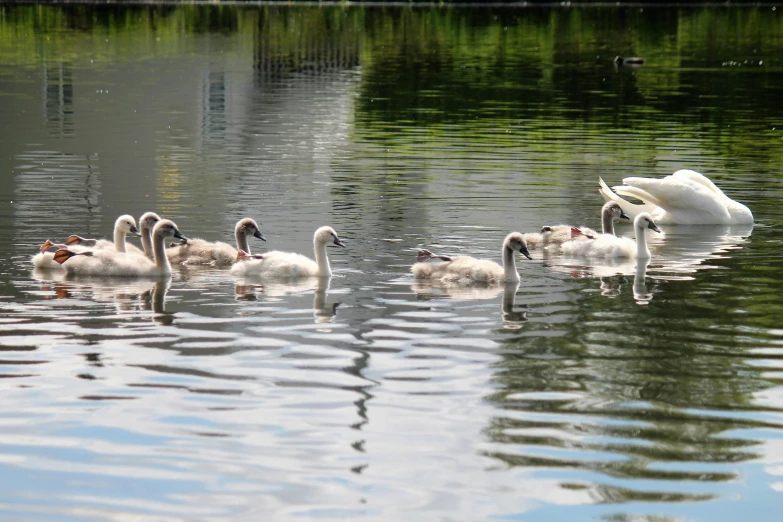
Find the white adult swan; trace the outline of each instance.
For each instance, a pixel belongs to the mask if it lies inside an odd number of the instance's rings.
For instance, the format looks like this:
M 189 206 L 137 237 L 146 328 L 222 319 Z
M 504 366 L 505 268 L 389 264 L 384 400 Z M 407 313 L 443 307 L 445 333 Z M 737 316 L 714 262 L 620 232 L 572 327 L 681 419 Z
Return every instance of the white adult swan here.
M 569 256 L 600 258 L 618 258 L 622 257 L 644 259 L 649 259 L 651 255 L 647 245 L 646 230 L 651 229 L 660 233 L 660 229 L 656 225 L 652 217 L 649 213 L 644 212 L 637 215 L 634 221 L 635 241 L 629 238 L 619 237 L 609 234 L 600 234 L 593 239 L 585 241 L 572 240 L 562 244 L 562 255 Z
M 711 180 L 699 173 L 691 170 L 678 170 L 671 175 L 661 178 L 649 178 L 629 177 L 623 179 L 624 185 L 611 188 L 599 177 L 600 193 L 606 201 L 616 201 L 630 217 L 634 217 L 641 212 L 649 212 L 658 224 L 689 224 L 694 225 L 717 224 L 753 224 L 753 214 L 748 207 L 727 197 Z M 620 195 L 641 199 L 644 204 L 635 204 L 625 200 Z
M 236 249 L 224 242 L 211 242 L 201 239 L 191 239 L 186 242 L 167 249 L 166 253 L 171 263 L 187 265 L 205 265 L 219 267 L 228 267 L 234 263 L 240 250 L 249 253 L 248 237 L 253 236 L 262 240 L 266 241 L 260 231 L 256 221 L 250 218 L 242 218 L 235 226 Z
M 54 250 L 70 248 L 77 252 L 83 252 L 92 249 L 105 249 L 123 253 L 127 252 L 126 234 L 132 234 L 139 237 L 140 233 L 137 228 L 135 219 L 129 215 L 121 215 L 115 222 L 113 236 L 114 234 L 114 242 L 102 239 L 85 239 L 73 234 L 62 244 L 54 243 L 49 239 L 40 247 L 40 253 L 33 256 L 32 261 L 36 269 L 51 270 L 60 270 L 62 266 L 54 261 Z
M 155 262 L 143 256 L 135 254 L 121 253 L 109 250 L 95 250 L 80 253 L 68 250 L 58 250 L 54 255 L 54 260 L 61 264 L 69 275 L 111 277 L 167 277 L 171 275 L 171 266 L 165 252 L 165 241 L 171 238 L 186 239 L 179 231 L 174 223 L 169 220 L 161 220 L 154 226 L 152 239 Z
M 599 234 L 595 231 L 587 227 L 573 227 L 569 225 L 556 225 L 552 226 L 543 226 L 540 233 L 531 233 L 523 234 L 529 248 L 559 246 L 563 243 L 572 239 L 581 240 L 592 239 Z M 616 201 L 610 201 L 603 205 L 601 211 L 602 233 L 607 234 L 615 235 L 614 222 L 615 219 L 630 219 L 624 212 L 621 206 Z M 572 228 L 577 228 L 578 232 L 575 236 L 572 232 Z
M 237 256 L 237 261 L 231 268 L 231 273 L 236 276 L 251 276 L 286 279 L 305 277 L 330 277 L 332 273 L 326 251 L 327 244 L 332 244 L 342 247 L 346 245 L 339 239 L 335 230 L 327 225 L 316 229 L 313 240 L 315 257 L 314 261 L 300 254 L 278 251 L 267 252 L 254 258 L 240 250 Z
M 503 266 L 489 260 L 479 259 L 469 256 L 438 256 L 426 250 L 419 251 L 418 262 L 410 267 L 415 279 L 426 279 L 463 284 L 497 284 L 505 282 L 519 282 L 520 278 L 516 268 L 514 252 L 519 252 L 529 259 L 531 259 L 523 234 L 514 231 L 504 238 L 502 249 Z M 430 263 L 426 260 L 440 258 L 444 263 Z

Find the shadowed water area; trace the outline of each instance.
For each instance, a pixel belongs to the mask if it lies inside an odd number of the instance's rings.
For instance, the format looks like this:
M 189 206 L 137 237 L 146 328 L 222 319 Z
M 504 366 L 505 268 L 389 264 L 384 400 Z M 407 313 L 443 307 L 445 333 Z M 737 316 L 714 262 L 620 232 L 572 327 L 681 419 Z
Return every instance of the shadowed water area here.
M 5 6 L 0 6 L 0 387 L 0 511 L 8 520 L 609 520 L 779 520 L 783 496 L 783 279 L 780 232 L 783 141 L 783 12 L 772 7 L 435 8 L 214 6 Z M 627 175 L 662 177 L 684 167 L 700 171 L 754 212 L 755 226 L 662 226 L 664 234 L 650 233 L 651 261 L 603 263 L 532 251 L 533 261 L 517 255 L 520 285 L 463 287 L 414 281 L 409 271 L 419 248 L 500 260 L 504 235 L 562 223 L 600 227 L 598 176 L 615 186 Z M 174 221 L 185 236 L 233 242 L 233 225 L 244 216 L 255 217 L 268 242 L 250 238 L 253 253 L 284 249 L 312 256 L 312 232 L 321 225 L 332 225 L 348 248 L 329 248 L 334 277 L 293 283 L 234 277 L 225 269 L 175 266 L 171 279 L 76 279 L 33 271 L 32 257 L 46 238 L 61 241 L 71 234 L 110 238 L 116 216 L 152 210 Z M 615 55 L 644 57 L 642 67 L 615 66 Z M 617 233 L 633 235 L 625 221 Z

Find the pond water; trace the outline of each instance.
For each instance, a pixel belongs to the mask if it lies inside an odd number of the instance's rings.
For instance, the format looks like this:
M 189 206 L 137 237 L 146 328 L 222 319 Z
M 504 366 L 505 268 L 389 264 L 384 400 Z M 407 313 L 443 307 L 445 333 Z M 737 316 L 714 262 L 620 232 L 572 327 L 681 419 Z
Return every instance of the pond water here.
M 0 372 L 0 512 L 15 520 L 337 520 L 778 520 L 783 502 L 783 266 L 780 234 L 783 161 L 783 13 L 770 7 L 437 8 L 214 6 L 5 6 L 0 6 Z M 608 266 L 533 252 L 533 260 L 518 259 L 521 284 L 488 288 L 456 288 L 414 282 L 409 270 L 419 248 L 499 259 L 501 239 L 511 230 L 536 231 L 544 224 L 598 224 L 598 177 L 617 185 L 626 175 L 661 177 L 681 168 L 697 169 L 755 212 L 754 227 L 668 227 L 651 239 L 652 261 Z M 117 215 L 152 210 L 172 219 L 184 235 L 231 242 L 234 223 L 244 215 L 257 219 L 268 243 L 252 240 L 254 253 L 275 249 L 312 254 L 312 231 L 329 223 L 349 247 L 328 250 L 335 274 L 328 280 L 286 284 L 233 278 L 225 269 L 175 267 L 171 280 L 72 280 L 32 270 L 31 258 L 45 239 L 63 240 L 69 233 L 108 238 Z M 615 67 L 615 55 L 645 57 L 644 67 Z

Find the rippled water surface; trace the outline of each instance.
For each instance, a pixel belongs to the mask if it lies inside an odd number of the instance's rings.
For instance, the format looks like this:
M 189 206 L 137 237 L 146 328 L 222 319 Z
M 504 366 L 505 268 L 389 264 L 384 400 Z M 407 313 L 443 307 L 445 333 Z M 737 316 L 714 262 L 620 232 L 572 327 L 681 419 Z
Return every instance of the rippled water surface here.
M 769 8 L 465 8 L 0 6 L 0 387 L 0 510 L 8 520 L 653 520 L 779 520 L 783 496 L 783 307 L 780 241 L 783 144 L 783 13 Z M 559 223 L 598 225 L 598 176 L 615 185 L 626 175 L 664 176 L 680 168 L 700 170 L 755 213 L 755 226 L 669 227 L 651 240 L 652 261 L 604 264 L 533 252 L 533 260 L 518 259 L 520 285 L 468 288 L 414 282 L 408 270 L 419 248 L 499 259 L 503 235 Z M 328 280 L 281 283 L 232 277 L 225 269 L 176 267 L 170 281 L 74 279 L 33 271 L 31 257 L 46 238 L 62 240 L 71 233 L 108 238 L 117 215 L 152 210 L 172 219 L 186 236 L 231 242 L 234 223 L 245 215 L 257 219 L 268 242 L 251 239 L 252 251 L 289 250 L 311 255 L 314 228 L 332 224 L 349 247 L 328 250 L 335 274 Z M 615 67 L 614 55 L 645 57 L 643 68 Z

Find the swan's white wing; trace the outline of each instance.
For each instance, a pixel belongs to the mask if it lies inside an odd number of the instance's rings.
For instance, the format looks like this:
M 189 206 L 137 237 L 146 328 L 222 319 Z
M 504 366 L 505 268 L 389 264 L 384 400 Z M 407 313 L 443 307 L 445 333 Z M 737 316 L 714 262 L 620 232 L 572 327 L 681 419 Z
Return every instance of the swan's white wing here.
M 659 198 L 638 187 L 624 185 L 612 187 L 618 194 L 638 199 L 644 201 L 647 206 L 654 209 L 663 206 Z
M 746 206 L 738 202 L 731 199 L 709 179 L 696 171 L 688 170 L 680 170 L 671 175 L 672 176 L 691 180 L 707 187 L 724 203 L 731 218 L 727 221 L 723 221 L 723 223 L 730 224 L 752 224 L 754 221 L 751 210 Z
M 687 169 L 682 169 L 673 173 L 671 176 L 675 178 L 689 180 L 703 185 L 710 189 L 713 193 L 718 194 L 723 197 L 724 193 L 709 179 L 705 176 L 695 171 Z
M 599 191 L 605 201 L 613 201 L 617 202 L 625 213 L 630 219 L 634 219 L 635 216 L 642 212 L 648 212 L 652 213 L 656 208 L 655 205 L 646 203 L 640 204 L 632 203 L 622 198 L 617 194 L 599 177 L 600 190 Z
M 671 175 L 660 179 L 632 177 L 622 179 L 624 184 L 649 194 L 657 205 L 665 210 L 671 217 L 670 222 L 695 223 L 724 223 L 730 221 L 730 215 L 723 198 L 711 190 L 708 186 L 683 176 L 675 176 Z M 623 187 L 623 192 L 631 190 Z M 620 193 L 620 189 L 614 188 Z

